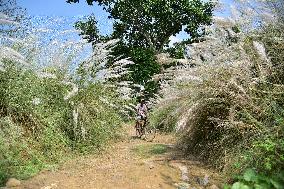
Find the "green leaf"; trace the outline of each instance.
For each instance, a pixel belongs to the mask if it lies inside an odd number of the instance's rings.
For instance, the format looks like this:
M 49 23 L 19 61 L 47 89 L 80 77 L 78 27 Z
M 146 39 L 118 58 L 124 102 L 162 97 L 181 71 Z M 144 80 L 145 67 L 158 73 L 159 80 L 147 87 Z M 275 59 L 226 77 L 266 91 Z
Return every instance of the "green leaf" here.
M 240 182 L 237 182 L 233 184 L 232 189 L 252 189 L 250 187 Z
M 284 189 L 284 187 L 283 183 L 282 183 L 279 181 L 272 179 L 270 179 L 271 184 L 277 189 Z
M 253 182 L 257 181 L 257 179 L 256 172 L 252 169 L 248 169 L 244 174 L 244 180 L 249 182 Z
M 270 187 L 266 184 L 267 185 L 263 184 L 255 184 L 254 187 L 254 189 L 271 189 L 271 187 Z
M 230 189 L 231 188 L 230 185 L 225 184 L 223 188 L 224 189 Z

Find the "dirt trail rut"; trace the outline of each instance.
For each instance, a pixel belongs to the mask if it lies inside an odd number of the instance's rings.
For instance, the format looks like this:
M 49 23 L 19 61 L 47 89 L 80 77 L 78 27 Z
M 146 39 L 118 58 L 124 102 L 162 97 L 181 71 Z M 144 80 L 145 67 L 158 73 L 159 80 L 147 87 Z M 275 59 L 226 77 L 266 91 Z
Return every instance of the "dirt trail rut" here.
M 174 147 L 175 139 L 172 135 L 158 135 L 153 142 L 147 142 L 143 140 L 135 138 L 133 127 L 129 126 L 126 128 L 128 135 L 122 142 L 115 143 L 102 155 L 81 157 L 81 158 L 69 161 L 57 170 L 53 171 L 43 171 L 38 175 L 26 181 L 22 182 L 21 189 L 184 189 L 213 188 L 218 186 L 219 178 L 218 174 L 207 168 L 197 161 L 184 159 Z

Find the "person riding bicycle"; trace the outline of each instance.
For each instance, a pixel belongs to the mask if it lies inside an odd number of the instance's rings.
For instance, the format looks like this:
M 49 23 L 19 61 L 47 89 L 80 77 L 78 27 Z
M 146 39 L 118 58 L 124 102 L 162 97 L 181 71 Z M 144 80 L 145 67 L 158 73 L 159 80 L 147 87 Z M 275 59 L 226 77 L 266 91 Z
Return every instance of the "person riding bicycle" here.
M 156 134 L 156 130 L 154 127 L 150 127 L 149 125 L 148 118 L 148 108 L 146 104 L 144 99 L 141 99 L 139 104 L 137 105 L 136 110 L 137 115 L 135 127 L 136 131 L 136 136 L 140 138 L 142 138 L 142 136 L 144 136 L 143 139 L 145 139 L 147 141 L 153 141 L 153 138 L 154 140 Z
M 141 99 L 139 104 L 137 105 L 136 110 L 137 115 L 136 122 L 136 126 L 134 127 L 137 127 L 137 123 L 138 121 L 142 121 L 142 120 L 146 122 L 147 120 L 147 115 L 148 109 L 144 99 Z

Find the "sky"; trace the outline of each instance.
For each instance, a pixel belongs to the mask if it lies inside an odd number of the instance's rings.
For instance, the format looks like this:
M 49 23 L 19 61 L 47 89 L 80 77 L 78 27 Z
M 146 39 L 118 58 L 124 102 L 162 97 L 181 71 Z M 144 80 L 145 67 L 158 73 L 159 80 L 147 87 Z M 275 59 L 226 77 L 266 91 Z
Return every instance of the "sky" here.
M 34 28 L 40 28 L 35 31 L 38 35 L 42 34 L 43 38 L 41 41 L 44 44 L 48 44 L 51 39 L 55 41 L 59 40 L 64 42 L 63 44 L 68 41 L 80 41 L 81 38 L 76 31 L 74 34 L 74 23 L 84 16 L 89 15 L 93 13 L 98 21 L 98 26 L 101 34 L 106 35 L 112 33 L 112 21 L 108 18 L 108 14 L 99 6 L 95 2 L 93 6 L 88 6 L 85 0 L 80 0 L 80 3 L 71 3 L 73 4 L 66 3 L 66 0 L 17 0 L 18 5 L 26 9 L 27 14 L 31 16 L 31 21 L 33 24 Z M 78 59 L 74 60 L 74 65 L 79 62 L 88 58 L 92 51 L 91 45 L 87 45 L 82 52 Z M 175 42 L 179 42 L 184 39 L 188 38 L 188 34 L 181 32 L 175 36 L 171 36 L 170 39 L 171 41 L 169 45 L 172 46 Z M 223 0 L 226 6 L 225 11 L 221 12 L 215 13 L 215 15 L 220 16 L 228 16 L 228 8 L 230 4 L 233 0 Z M 48 33 L 43 32 L 45 30 L 49 30 L 52 31 Z M 52 51 L 53 53 L 52 48 L 45 51 L 47 52 Z M 50 47 L 46 45 L 42 46 L 47 46 L 46 49 Z M 45 60 L 43 58 L 43 63 Z
M 89 6 L 85 1 L 86 0 L 80 0 L 80 3 L 71 3 L 73 4 L 66 3 L 66 0 L 18 0 L 18 5 L 24 8 L 26 8 L 27 12 L 30 16 L 42 16 L 57 17 L 72 18 L 72 20 L 78 19 L 81 17 L 92 14 L 93 13 L 96 17 L 99 22 L 99 27 L 102 33 L 107 34 L 111 33 L 112 29 L 112 23 L 108 18 L 107 20 L 108 14 L 99 6 L 94 4 L 93 6 Z M 68 23 L 70 30 L 73 26 L 73 23 Z
M 95 13 L 96 16 L 103 17 L 107 18 L 107 13 L 100 7 L 94 3 L 93 7 L 86 4 L 85 0 L 80 0 L 80 3 L 75 3 L 69 4 L 68 2 L 67 4 L 65 0 L 18 0 L 18 4 L 23 7 L 26 8 L 29 14 L 39 16 L 39 15 L 58 16 L 79 16 L 91 14 L 91 13 Z M 221 1 L 227 5 L 231 4 L 233 0 L 223 0 Z
M 71 16 L 86 15 L 90 14 L 94 12 L 97 15 L 104 15 L 105 13 L 102 9 L 101 7 L 95 5 L 93 6 L 89 6 L 84 2 L 81 0 L 80 3 L 75 3 L 69 4 L 68 2 L 67 4 L 65 0 L 18 0 L 18 4 L 23 7 L 26 8 L 29 14 L 38 16 L 38 15 L 59 16 Z
M 100 30 L 101 34 L 110 34 L 112 31 L 112 20 L 107 19 L 108 15 L 100 6 L 96 5 L 96 3 L 92 6 L 87 5 L 86 0 L 80 0 L 80 3 L 71 3 L 73 4 L 66 3 L 66 0 L 18 0 L 18 4 L 22 7 L 26 9 L 29 15 L 34 16 L 47 16 L 58 17 L 71 18 L 72 22 L 79 19 L 80 17 L 94 13 L 98 21 L 98 26 Z M 223 12 L 214 13 L 218 16 L 224 16 L 228 15 L 228 8 L 233 0 L 223 0 L 223 3 L 227 6 Z M 174 43 L 179 41 L 187 36 L 185 32 L 182 32 L 176 36 L 172 36 L 170 45 Z M 74 23 L 69 22 L 66 22 L 66 26 L 63 28 L 72 29 Z

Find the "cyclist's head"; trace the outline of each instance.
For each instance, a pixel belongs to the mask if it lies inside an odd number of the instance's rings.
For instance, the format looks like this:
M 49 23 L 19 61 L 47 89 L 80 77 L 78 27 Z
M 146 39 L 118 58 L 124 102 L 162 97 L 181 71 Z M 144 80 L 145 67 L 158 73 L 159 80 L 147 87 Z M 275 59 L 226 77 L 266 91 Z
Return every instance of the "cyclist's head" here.
M 140 99 L 140 103 L 143 104 L 145 103 L 145 99 L 141 98 L 143 99 Z

